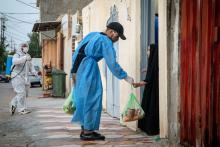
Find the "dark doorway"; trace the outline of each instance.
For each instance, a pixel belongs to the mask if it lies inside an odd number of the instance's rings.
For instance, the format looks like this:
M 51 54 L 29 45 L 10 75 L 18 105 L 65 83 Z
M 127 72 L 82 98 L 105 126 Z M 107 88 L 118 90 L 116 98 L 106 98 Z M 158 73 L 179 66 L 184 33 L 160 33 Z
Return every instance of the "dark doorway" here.
M 141 69 L 140 74 L 141 80 L 144 80 L 148 82 L 146 86 L 141 88 L 141 105 L 143 109 L 145 112 L 145 117 L 138 122 L 138 127 L 149 135 L 155 135 L 159 134 L 159 83 L 158 79 L 159 79 L 158 56 L 158 4 L 157 0 L 141 0 L 141 65 Z M 149 55 L 148 57 L 149 53 L 150 51 L 150 57 Z

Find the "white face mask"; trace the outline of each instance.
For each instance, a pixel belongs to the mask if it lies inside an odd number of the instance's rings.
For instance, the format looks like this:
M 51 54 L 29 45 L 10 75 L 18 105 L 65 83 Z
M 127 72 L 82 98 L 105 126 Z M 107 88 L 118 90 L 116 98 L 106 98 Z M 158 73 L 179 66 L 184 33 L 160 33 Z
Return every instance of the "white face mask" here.
M 28 47 L 24 47 L 22 48 L 24 53 L 27 53 L 29 49 Z

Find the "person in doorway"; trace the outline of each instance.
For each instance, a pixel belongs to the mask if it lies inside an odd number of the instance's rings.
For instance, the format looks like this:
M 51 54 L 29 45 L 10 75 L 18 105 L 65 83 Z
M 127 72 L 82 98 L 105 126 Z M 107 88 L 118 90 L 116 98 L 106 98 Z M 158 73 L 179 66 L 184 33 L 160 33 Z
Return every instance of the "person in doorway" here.
M 75 81 L 73 94 L 74 100 L 76 106 L 76 110 L 73 115 L 72 122 L 80 122 L 82 129 L 80 136 L 81 140 L 104 140 L 105 136 L 95 131 L 99 131 L 100 120 L 102 108 L 102 97 L 103 91 L 100 73 L 98 65 L 99 61 L 104 58 L 108 67 L 114 75 L 119 79 L 123 79 L 129 83 L 132 84 L 134 80 L 123 70 L 116 60 L 116 53 L 112 44 L 120 39 L 125 40 L 124 31 L 123 27 L 120 23 L 116 22 L 112 22 L 107 25 L 105 32 L 92 32 L 87 35 L 80 43 L 73 56 L 73 66 L 71 72 L 74 75 L 73 80 Z
M 139 119 L 138 126 L 139 128 L 144 131 L 149 135 L 157 135 L 159 132 L 159 77 L 158 58 L 158 49 L 157 45 L 153 44 L 151 44 L 150 47 L 150 56 L 149 56 L 147 72 L 145 80 L 138 83 L 133 83 L 133 85 L 136 89 L 136 87 L 145 86 L 142 100 L 141 105 L 145 113 L 145 117 L 140 120 Z
M 19 49 L 18 48 L 12 59 L 11 79 L 12 86 L 16 94 L 13 98 L 10 103 L 10 110 L 12 115 L 14 115 L 17 107 L 18 109 L 18 113 L 21 114 L 26 114 L 31 112 L 28 109 L 27 111 L 26 99 L 28 91 L 29 83 L 28 73 L 31 72 L 37 76 L 37 74 L 32 65 L 31 60 L 31 56 L 27 53 L 29 49 L 27 43 L 26 45 L 25 43 L 21 45 Z

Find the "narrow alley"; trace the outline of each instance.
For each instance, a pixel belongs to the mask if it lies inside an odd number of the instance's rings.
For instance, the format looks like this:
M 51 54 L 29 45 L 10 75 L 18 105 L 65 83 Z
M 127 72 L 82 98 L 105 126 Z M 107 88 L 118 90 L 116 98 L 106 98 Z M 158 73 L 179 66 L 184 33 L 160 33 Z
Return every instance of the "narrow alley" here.
M 0 5 L 0 135 L 0 147 L 93 147 L 97 146 L 112 147 L 157 147 L 162 146 L 177 147 L 181 146 L 192 147 L 220 147 L 220 4 L 220 0 L 106 0 L 1 0 Z M 74 117 L 64 112 L 63 107 L 64 102 L 67 109 L 74 113 Z M 75 123 L 71 123 L 71 119 L 75 122 L 81 122 L 82 127 Z M 28 85 L 32 88 L 27 91 Z M 28 106 L 26 110 L 26 99 Z

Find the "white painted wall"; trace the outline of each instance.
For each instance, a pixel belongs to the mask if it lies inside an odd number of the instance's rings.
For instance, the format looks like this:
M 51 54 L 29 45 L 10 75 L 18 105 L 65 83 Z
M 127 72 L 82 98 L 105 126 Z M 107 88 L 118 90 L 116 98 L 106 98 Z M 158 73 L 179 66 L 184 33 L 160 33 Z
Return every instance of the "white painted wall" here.
M 95 0 L 84 8 L 82 12 L 83 20 L 83 34 L 84 36 L 88 33 L 92 31 L 102 31 L 106 29 L 106 23 L 110 15 L 110 8 L 115 5 L 118 9 L 119 13 L 119 21 L 124 27 L 125 35 L 128 39 L 124 41 L 119 39 L 119 63 L 125 71 L 137 81 L 141 80 L 140 79 L 140 40 L 140 0 L 116 0 L 112 1 L 106 0 Z M 137 94 L 137 97 L 140 101 L 140 94 L 138 89 L 131 89 L 131 87 L 128 83 L 123 80 L 121 80 L 119 84 L 120 90 L 120 95 L 119 93 L 120 101 L 120 111 L 122 112 L 128 99 L 129 94 L 133 91 Z M 99 62 L 100 70 L 102 75 L 103 89 L 103 107 L 106 108 L 106 88 L 105 86 L 106 82 L 104 76 L 104 71 L 102 67 L 102 62 Z M 126 123 L 131 128 L 136 129 L 136 122 Z
M 66 76 L 66 97 L 67 95 L 70 91 L 71 87 L 70 72 L 72 65 L 72 41 L 71 36 L 69 39 L 68 36 L 68 15 L 66 14 L 62 17 L 61 24 L 61 30 L 63 34 L 64 40 L 63 39 L 64 47 L 64 71 L 67 75 Z

